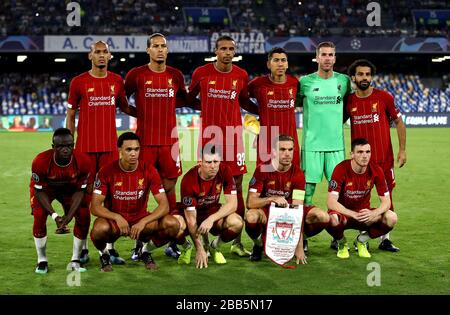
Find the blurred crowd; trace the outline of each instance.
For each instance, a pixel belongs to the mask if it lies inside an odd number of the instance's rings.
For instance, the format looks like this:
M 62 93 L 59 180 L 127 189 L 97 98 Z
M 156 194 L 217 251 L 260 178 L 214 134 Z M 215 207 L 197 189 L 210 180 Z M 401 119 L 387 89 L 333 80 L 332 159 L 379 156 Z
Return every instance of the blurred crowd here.
M 0 75 L 0 115 L 65 115 L 67 106 L 69 83 L 65 78 L 67 74 L 40 74 L 4 73 Z M 375 87 L 386 90 L 393 94 L 395 98 L 396 104 L 402 112 L 450 112 L 450 80 L 449 76 L 445 76 L 439 80 L 443 82 L 440 88 L 430 88 L 424 85 L 420 77 L 414 74 L 379 74 L 375 78 L 373 83 Z M 178 110 L 179 113 L 190 113 L 193 111 L 188 108 L 183 108 Z M 130 98 L 130 103 L 134 105 L 134 100 Z M 189 77 L 186 83 L 189 84 Z
M 356 36 L 449 36 L 449 26 L 424 26 L 414 23 L 412 9 L 448 9 L 448 0 L 416 0 L 378 1 L 381 6 L 381 27 L 368 27 L 366 19 L 369 12 L 366 8 L 368 1 L 358 0 L 320 0 L 314 1 L 302 0 L 213 0 L 185 1 L 165 0 L 154 1 L 122 0 L 100 1 L 79 0 L 81 11 L 81 27 L 69 27 L 66 22 L 67 13 L 66 4 L 71 1 L 51 0 L 17 0 L 0 2 L 0 36 L 15 35 L 58 35 L 62 34 L 141 35 L 162 31 L 167 34 L 204 35 L 219 31 L 262 31 L 267 36 L 324 36 L 333 35 Z M 222 25 L 196 24 L 184 15 L 183 8 L 192 6 L 199 7 L 223 7 L 228 9 L 229 17 Z

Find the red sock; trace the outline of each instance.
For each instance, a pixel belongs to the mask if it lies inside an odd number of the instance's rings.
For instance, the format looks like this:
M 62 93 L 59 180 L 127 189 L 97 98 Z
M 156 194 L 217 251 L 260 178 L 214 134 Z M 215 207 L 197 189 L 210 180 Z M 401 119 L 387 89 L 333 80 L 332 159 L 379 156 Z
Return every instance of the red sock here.
M 319 233 L 323 230 L 327 228 L 329 224 L 329 221 L 325 222 L 323 222 L 313 223 L 309 224 L 305 223 L 304 228 L 304 232 L 307 237 L 311 237 Z
M 246 232 L 251 239 L 255 239 L 259 237 L 261 235 L 262 231 L 262 224 L 258 223 L 250 223 L 246 222 L 245 224 L 245 228 Z

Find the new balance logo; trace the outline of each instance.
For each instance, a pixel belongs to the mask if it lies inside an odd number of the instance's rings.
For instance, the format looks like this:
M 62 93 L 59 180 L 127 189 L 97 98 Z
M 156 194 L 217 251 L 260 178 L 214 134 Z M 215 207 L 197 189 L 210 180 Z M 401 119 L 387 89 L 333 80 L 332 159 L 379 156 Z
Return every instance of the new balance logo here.
M 89 88 L 87 92 L 89 93 L 90 92 L 94 92 L 94 88 Z
M 145 85 L 150 85 L 153 83 L 151 82 L 153 81 L 149 80 L 145 82 Z
M 317 88 L 315 88 L 314 87 L 313 92 L 318 92 L 319 90 L 318 86 Z

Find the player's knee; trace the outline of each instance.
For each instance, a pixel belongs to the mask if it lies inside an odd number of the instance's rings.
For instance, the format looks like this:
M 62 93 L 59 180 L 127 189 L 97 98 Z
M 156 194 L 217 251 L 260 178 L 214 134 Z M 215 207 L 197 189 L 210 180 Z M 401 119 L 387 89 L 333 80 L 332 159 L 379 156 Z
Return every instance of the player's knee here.
M 243 229 L 244 223 L 243 219 L 238 215 L 236 213 L 232 213 L 232 214 L 228 216 L 226 222 L 226 226 L 230 229 L 238 233 Z
M 91 231 L 91 239 L 94 240 L 108 238 L 108 237 L 111 232 L 111 228 L 109 224 L 106 219 L 101 218 L 97 218 L 94 223 L 94 225 Z
M 307 215 L 305 221 L 307 224 L 318 223 L 325 223 L 329 221 L 330 220 L 330 216 L 324 211 L 318 208 L 313 208 Z
M 396 213 L 390 210 L 387 210 L 383 217 L 383 223 L 390 227 L 394 227 L 397 223 L 398 219 L 398 217 Z
M 256 210 L 252 209 L 249 209 L 246 214 L 245 217 L 245 222 L 247 223 L 254 224 L 258 223 L 259 219 L 259 214 Z
M 173 216 L 171 215 L 167 215 L 165 216 L 164 216 L 161 222 L 161 227 L 166 233 L 170 235 L 175 236 L 177 235 L 180 229 L 180 225 L 179 221 Z
M 339 219 L 337 215 L 335 214 L 331 214 L 330 216 L 329 214 L 330 222 L 329 220 L 330 224 L 331 227 L 335 227 L 339 225 Z

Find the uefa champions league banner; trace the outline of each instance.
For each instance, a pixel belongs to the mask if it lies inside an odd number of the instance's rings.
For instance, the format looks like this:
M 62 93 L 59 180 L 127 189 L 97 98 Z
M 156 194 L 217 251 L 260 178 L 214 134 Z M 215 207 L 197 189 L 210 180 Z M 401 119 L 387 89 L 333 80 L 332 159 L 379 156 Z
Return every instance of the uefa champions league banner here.
M 269 51 L 274 47 L 282 47 L 289 53 L 315 52 L 316 47 L 321 42 L 330 41 L 336 44 L 337 51 L 345 53 L 371 53 L 375 52 L 380 53 L 395 53 L 399 52 L 406 53 L 429 53 L 446 52 L 450 51 L 450 42 L 448 38 L 442 37 L 412 38 L 414 37 L 352 37 L 332 36 L 330 37 L 272 37 L 267 39 L 265 45 L 265 50 Z
M 267 225 L 266 235 L 265 252 L 268 257 L 274 262 L 279 265 L 284 265 L 291 261 L 295 254 L 295 250 L 300 239 L 303 214 L 303 205 L 291 206 L 284 208 L 278 207 L 273 203 L 271 203 Z
M 38 52 L 44 50 L 44 40 L 43 36 L 0 36 L 0 52 L 28 52 L 33 51 Z
M 335 43 L 339 52 L 350 53 L 444 53 L 450 51 L 450 42 L 448 38 L 442 37 L 430 37 L 426 38 L 406 37 L 344 37 L 340 36 L 322 37 L 268 37 L 262 32 L 216 32 L 209 36 L 197 36 L 171 35 L 167 37 L 168 43 L 171 53 L 205 53 L 214 51 L 215 41 L 220 35 L 229 35 L 236 41 L 238 54 L 265 54 L 274 47 L 283 47 L 288 53 L 306 53 L 314 52 L 317 45 L 323 41 L 331 41 Z M 113 52 L 145 52 L 146 48 L 147 36 L 129 36 L 119 35 L 115 36 L 95 35 L 61 35 L 55 36 L 49 35 L 47 36 L 0 36 L 0 52 L 37 51 L 52 52 L 87 52 L 93 42 L 100 40 L 107 42 Z

